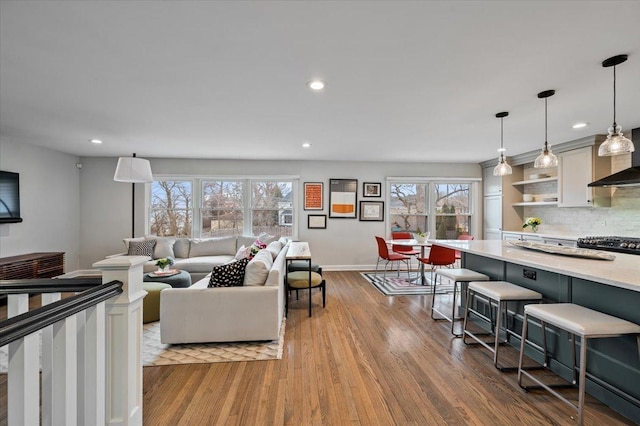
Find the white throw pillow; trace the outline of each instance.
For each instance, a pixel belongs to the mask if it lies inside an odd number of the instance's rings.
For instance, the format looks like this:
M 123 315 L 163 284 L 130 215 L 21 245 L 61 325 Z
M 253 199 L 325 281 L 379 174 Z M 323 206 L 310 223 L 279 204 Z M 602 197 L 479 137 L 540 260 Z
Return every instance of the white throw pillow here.
M 268 244 L 274 241 L 278 240 L 278 237 L 262 232 L 258 237 L 258 239 L 266 244 Z
M 282 244 L 278 241 L 273 241 L 267 245 L 266 250 L 270 252 L 272 256 L 272 259 L 276 260 L 275 259 L 278 255 L 282 248 Z
M 247 265 L 244 277 L 244 286 L 263 286 L 265 283 L 270 270 L 273 265 L 273 261 L 271 253 L 266 250 L 260 250 Z
M 156 244 L 154 248 L 153 259 L 157 259 L 169 257 L 174 258 L 176 257 L 174 253 L 174 245 L 177 239 L 169 237 L 156 237 L 150 236 L 145 238 L 149 240 L 156 240 Z
M 237 260 L 240 260 L 246 258 L 248 258 L 250 253 L 250 249 L 242 245 L 238 250 L 235 256 L 236 261 Z

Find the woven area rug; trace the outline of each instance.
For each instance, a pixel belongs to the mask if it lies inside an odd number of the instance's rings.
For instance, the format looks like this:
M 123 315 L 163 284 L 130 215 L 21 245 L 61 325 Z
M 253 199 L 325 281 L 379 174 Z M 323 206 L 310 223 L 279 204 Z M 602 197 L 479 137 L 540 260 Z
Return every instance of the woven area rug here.
M 143 339 L 142 350 L 143 366 L 154 366 L 178 364 L 205 363 L 270 360 L 282 359 L 283 354 L 286 319 L 283 319 L 279 339 L 271 341 L 245 342 L 235 342 L 175 345 L 164 344 L 160 343 L 160 322 L 154 322 L 143 325 Z M 0 373 L 6 373 L 8 366 L 8 345 L 0 348 Z
M 388 296 L 403 295 L 426 295 L 431 294 L 432 290 L 429 276 L 427 276 L 425 285 L 406 281 L 406 275 L 401 273 L 399 278 L 394 271 L 393 275 L 389 274 L 386 275 L 381 273 L 376 274 L 372 273 L 361 273 L 362 276 L 383 294 Z M 444 279 L 441 284 L 439 281 L 436 290 L 436 294 L 444 294 L 453 292 L 453 283 L 446 279 Z
M 160 343 L 160 322 L 144 324 L 143 329 L 143 366 L 155 366 L 177 364 L 206 363 L 267 360 L 282 359 L 283 351 L 286 320 L 283 318 L 279 339 L 265 342 L 233 342 L 171 345 Z

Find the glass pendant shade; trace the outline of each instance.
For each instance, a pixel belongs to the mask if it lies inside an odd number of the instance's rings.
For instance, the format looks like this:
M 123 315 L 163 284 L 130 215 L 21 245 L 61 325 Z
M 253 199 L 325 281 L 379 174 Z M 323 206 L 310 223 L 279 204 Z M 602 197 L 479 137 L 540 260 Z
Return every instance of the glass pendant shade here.
M 511 175 L 512 173 L 512 168 L 506 161 L 503 155 L 501 155 L 498 163 L 494 169 L 493 171 L 493 175 L 496 176 L 500 176 Z
M 540 98 L 545 100 L 545 142 L 540 154 L 534 161 L 534 168 L 558 167 L 558 159 L 552 152 L 547 141 L 547 98 L 555 94 L 555 90 L 548 90 L 541 92 L 537 95 L 539 99 Z
M 542 150 L 540 154 L 535 160 L 534 164 L 534 168 L 538 168 L 557 167 L 558 165 L 558 160 L 556 155 L 552 153 L 552 151 L 545 142 L 545 146 Z
M 624 136 L 621 130 L 621 126 L 615 126 L 615 130 L 613 126 L 608 129 L 609 133 L 606 140 L 600 145 L 598 152 L 598 156 L 611 156 L 629 153 L 636 151 L 632 141 Z
M 616 120 L 616 66 L 626 61 L 628 57 L 627 55 L 619 55 L 606 59 L 602 64 L 603 67 L 613 67 L 613 125 L 608 128 L 608 134 L 607 138 L 600 146 L 598 152 L 598 156 L 612 156 L 634 152 L 635 148 L 633 142 L 624 136 L 621 130 L 621 126 L 617 125 Z
M 498 163 L 493 171 L 493 176 L 503 176 L 512 174 L 512 168 L 507 162 L 505 158 L 504 154 L 503 129 L 503 118 L 508 116 L 510 114 L 507 112 L 499 112 L 495 116 L 500 119 L 501 133 L 501 142 L 499 151 L 500 155 Z

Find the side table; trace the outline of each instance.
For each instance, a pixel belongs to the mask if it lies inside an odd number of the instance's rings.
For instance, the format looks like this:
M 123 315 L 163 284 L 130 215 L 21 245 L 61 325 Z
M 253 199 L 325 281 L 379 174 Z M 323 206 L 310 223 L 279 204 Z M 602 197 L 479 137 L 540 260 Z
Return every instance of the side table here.
M 180 271 L 179 273 L 174 275 L 168 276 L 163 276 L 153 277 L 149 275 L 149 273 L 144 274 L 143 279 L 144 282 L 159 282 L 168 284 L 174 288 L 187 288 L 191 286 L 191 277 L 189 273 L 185 271 Z

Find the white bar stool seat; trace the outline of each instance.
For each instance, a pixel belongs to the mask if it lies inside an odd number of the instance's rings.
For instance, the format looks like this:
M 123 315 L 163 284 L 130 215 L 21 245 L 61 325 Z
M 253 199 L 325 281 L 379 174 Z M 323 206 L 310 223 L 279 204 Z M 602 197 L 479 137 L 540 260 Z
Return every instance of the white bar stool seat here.
M 587 354 L 587 343 L 590 338 L 607 338 L 616 337 L 627 334 L 636 334 L 637 343 L 640 357 L 640 325 L 578 305 L 569 303 L 556 303 L 558 304 L 528 305 L 524 307 L 525 314 L 524 318 L 518 369 L 518 384 L 526 389 L 522 384 L 522 377 L 526 376 L 538 385 L 551 393 L 570 406 L 578 411 L 578 424 L 583 425 L 583 412 L 585 397 Z M 551 324 L 570 333 L 573 346 L 573 365 L 574 384 L 578 383 L 578 405 L 576 405 L 529 373 L 522 367 L 524 350 L 528 331 L 528 321 L 531 317 L 541 321 L 542 328 L 545 366 L 547 358 L 546 349 L 546 333 L 545 324 Z M 575 377 L 576 364 L 575 335 L 581 336 L 579 378 Z M 614 389 L 611 385 L 598 379 L 604 384 Z
M 499 363 L 500 330 L 502 326 L 502 313 L 504 310 L 504 328 L 505 336 L 508 340 L 509 334 L 521 337 L 516 333 L 508 328 L 508 322 L 507 307 L 509 301 L 528 302 L 536 302 L 541 303 L 542 299 L 542 295 L 535 291 L 504 281 L 493 281 L 475 282 L 468 283 L 467 294 L 467 301 L 465 310 L 463 330 L 463 342 L 467 345 L 466 336 L 470 337 L 483 346 L 491 351 L 494 355 L 494 366 L 503 371 L 514 370 L 518 367 L 503 367 Z M 473 313 L 479 316 L 484 317 L 483 315 L 471 308 L 473 300 L 477 295 L 481 295 L 487 298 L 489 302 L 489 311 L 492 312 L 492 303 L 495 303 L 496 307 L 497 315 L 494 332 L 495 338 L 493 348 L 478 337 L 479 333 L 473 333 L 467 329 L 469 317 L 469 313 Z M 493 330 L 493 321 L 491 317 L 491 327 Z
M 463 333 L 454 333 L 454 321 L 464 319 L 461 317 L 456 317 L 455 311 L 457 307 L 456 303 L 458 287 L 458 283 L 460 283 L 460 292 L 466 292 L 466 287 L 470 281 L 487 281 L 490 279 L 487 275 L 464 268 L 454 268 L 452 269 L 444 268 L 436 270 L 436 278 L 432 287 L 431 310 L 431 318 L 435 320 L 446 320 L 451 322 L 451 333 L 456 337 L 461 337 Z M 445 314 L 434 307 L 435 301 L 435 289 L 438 277 L 440 275 L 440 282 L 443 276 L 454 282 L 452 311 L 450 317 Z M 441 318 L 436 318 L 434 313 L 440 314 Z

